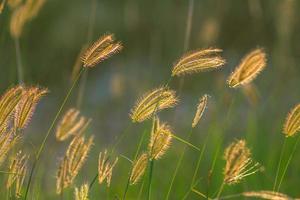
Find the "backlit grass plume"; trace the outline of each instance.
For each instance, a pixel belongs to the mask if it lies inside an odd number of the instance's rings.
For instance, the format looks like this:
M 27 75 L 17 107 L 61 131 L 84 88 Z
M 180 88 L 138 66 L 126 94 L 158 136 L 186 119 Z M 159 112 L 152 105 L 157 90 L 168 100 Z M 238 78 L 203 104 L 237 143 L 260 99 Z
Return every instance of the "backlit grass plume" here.
M 134 107 L 131 111 L 131 112 L 130 116 L 133 122 L 141 122 L 151 117 L 154 113 L 166 108 L 170 108 L 175 106 L 179 100 L 177 99 L 175 91 L 168 89 L 170 88 L 164 87 L 160 87 L 144 94 L 136 103 Z
M 10 163 L 9 169 L 9 173 L 8 178 L 6 184 L 6 188 L 8 189 L 12 188 L 13 184 L 15 187 L 15 196 L 19 198 L 21 197 L 21 192 L 22 188 L 25 178 L 27 171 L 27 169 L 28 155 L 24 154 L 20 151 L 13 158 Z
M 89 198 L 88 199 L 89 188 L 88 184 L 84 184 L 79 188 L 75 187 L 75 193 L 74 191 L 75 200 L 88 200 Z
M 266 60 L 266 54 L 263 49 L 255 49 L 249 53 L 243 58 L 241 62 L 232 73 L 228 79 L 227 81 L 229 86 L 230 87 L 235 88 L 249 83 L 254 79 L 258 76 L 257 75 L 266 67 L 267 58 Z
M 186 74 L 190 74 L 200 72 L 211 70 L 219 68 L 225 64 L 225 60 L 219 55 L 222 51 L 221 49 L 216 49 L 210 48 L 208 49 L 204 49 L 192 52 L 187 54 L 180 58 L 178 62 L 173 66 L 172 72 L 172 76 L 181 76 Z
M 115 42 L 114 35 L 112 34 L 108 34 L 101 37 L 93 44 L 86 50 L 81 59 L 82 59 L 83 65 L 85 67 L 92 67 L 96 65 L 111 56 L 117 53 L 122 49 L 122 45 L 121 42 Z
M 197 108 L 196 113 L 193 120 L 192 125 L 193 128 L 196 127 L 196 126 L 201 118 L 202 118 L 202 116 L 207 106 L 208 97 L 209 96 L 205 94 L 205 95 L 202 96 L 199 100 L 199 102 Z
M 112 175 L 113 169 L 117 163 L 118 162 L 118 158 L 117 158 L 112 162 L 111 163 L 107 154 L 107 150 L 103 151 L 105 152 L 100 152 L 99 156 L 98 165 L 98 178 L 99 184 L 101 184 L 106 180 L 108 188 L 110 186 Z
M 31 88 L 26 88 L 24 89 L 24 93 L 19 103 L 16 108 L 14 119 L 15 123 L 15 127 L 18 129 L 25 129 L 28 124 L 35 110 L 37 104 L 43 96 L 47 94 L 48 90 L 43 88 L 35 87 L 29 87 Z
M 144 174 L 147 167 L 148 161 L 148 154 L 146 153 L 144 153 L 140 155 L 140 157 L 133 162 L 133 167 L 131 173 L 129 182 L 131 186 L 135 184 L 141 179 Z
M 171 129 L 166 123 L 162 124 L 160 124 L 160 122 L 158 118 L 155 118 L 154 121 L 151 133 L 150 141 L 148 147 L 149 154 L 151 161 L 152 159 L 156 160 L 160 158 L 164 155 L 166 151 L 169 147 L 171 143 L 172 138 L 172 134 Z
M 71 142 L 68 148 L 65 156 L 62 160 L 59 166 L 56 179 L 57 180 L 56 185 L 56 190 L 57 194 L 60 194 L 63 190 L 71 185 L 82 167 L 85 162 L 87 158 L 88 153 L 93 143 L 93 136 L 91 136 L 86 142 L 84 137 L 82 136 L 76 136 Z
M 10 118 L 15 110 L 16 107 L 22 98 L 23 92 L 23 90 L 21 86 L 16 86 L 7 91 L 1 98 L 0 101 L 0 132 L 4 130 L 5 130 L 6 127 L 8 123 L 11 118 Z
M 295 135 L 296 133 L 300 131 L 300 104 L 298 104 L 291 110 L 287 117 L 284 125 L 283 132 L 287 137 Z
M 258 198 L 262 199 L 275 200 L 290 200 L 294 199 L 290 197 L 285 194 L 283 194 L 278 192 L 272 191 L 252 191 L 248 192 L 244 192 L 241 194 L 245 197 Z
M 56 134 L 56 139 L 60 141 L 63 141 L 67 139 L 71 136 L 80 135 L 85 131 L 89 124 L 91 120 L 86 118 L 85 117 L 80 115 L 80 111 L 74 108 L 70 108 L 65 114 L 59 123 L 57 127 Z
M 1 132 L 0 133 L 0 167 L 6 158 L 9 152 L 15 145 L 19 139 L 20 137 L 16 135 L 13 129 L 7 130 L 6 129 Z
M 234 184 L 239 182 L 245 177 L 255 173 L 259 170 L 260 165 L 252 160 L 251 155 L 250 149 L 246 146 L 246 144 L 245 140 L 239 140 L 232 143 L 227 147 L 225 151 L 224 158 L 226 160 L 226 164 L 224 170 L 224 183 L 229 184 Z

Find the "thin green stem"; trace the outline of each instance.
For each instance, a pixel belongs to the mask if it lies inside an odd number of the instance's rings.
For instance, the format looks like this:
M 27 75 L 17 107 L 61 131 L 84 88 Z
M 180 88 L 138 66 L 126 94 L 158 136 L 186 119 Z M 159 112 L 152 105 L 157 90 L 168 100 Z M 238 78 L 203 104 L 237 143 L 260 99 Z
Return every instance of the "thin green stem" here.
M 147 200 L 150 200 L 151 198 L 152 181 L 153 173 L 154 164 L 154 160 L 151 160 L 150 162 L 149 177 L 148 185 L 147 196 Z
M 285 150 L 287 139 L 285 136 L 284 142 L 282 146 L 280 156 L 279 163 L 277 167 L 275 179 L 273 187 L 273 191 L 275 191 L 277 184 L 279 173 L 281 166 L 283 158 L 283 155 Z
M 207 199 L 211 200 L 212 199 L 206 196 L 206 195 L 195 189 L 192 189 L 193 192 L 206 199 Z
M 292 152 L 289 157 L 288 161 L 284 169 L 283 173 L 279 182 L 279 184 L 276 191 L 279 191 L 283 180 L 287 171 L 287 170 L 294 155 L 296 151 L 298 143 L 299 143 L 300 137 L 299 135 L 297 139 L 297 140 L 294 145 L 293 148 Z
M 18 83 L 21 84 L 22 84 L 24 80 L 23 79 L 23 67 L 22 63 L 21 50 L 20 45 L 19 38 L 16 38 L 14 39 L 15 43 L 16 56 L 17 64 L 17 71 Z
M 218 200 L 224 188 L 225 184 L 224 180 L 221 185 L 217 194 L 217 198 Z
M 187 145 L 200 152 L 200 149 L 194 145 L 183 139 L 173 134 L 172 133 L 172 137 L 177 140 Z

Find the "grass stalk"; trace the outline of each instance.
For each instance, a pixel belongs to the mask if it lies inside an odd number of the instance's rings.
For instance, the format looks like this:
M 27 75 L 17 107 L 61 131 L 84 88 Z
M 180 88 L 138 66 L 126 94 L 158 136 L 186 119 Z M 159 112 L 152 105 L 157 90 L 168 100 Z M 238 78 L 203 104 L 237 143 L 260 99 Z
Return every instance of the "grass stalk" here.
M 285 137 L 281 150 L 279 162 L 277 167 L 275 179 L 273 187 L 273 191 L 275 191 L 277 184 L 279 173 L 281 166 L 283 158 L 283 155 L 285 150 L 287 139 L 286 137 Z
M 24 77 L 23 72 L 23 67 L 22 62 L 21 51 L 19 38 L 15 38 L 14 40 L 15 44 L 16 57 L 17 63 L 17 74 L 18 82 L 19 84 L 23 84 L 24 80 L 23 75 Z
M 150 200 L 151 198 L 152 181 L 153 173 L 154 164 L 154 160 L 153 159 L 151 160 L 149 166 L 150 164 L 149 173 L 148 187 L 147 194 L 147 200 Z

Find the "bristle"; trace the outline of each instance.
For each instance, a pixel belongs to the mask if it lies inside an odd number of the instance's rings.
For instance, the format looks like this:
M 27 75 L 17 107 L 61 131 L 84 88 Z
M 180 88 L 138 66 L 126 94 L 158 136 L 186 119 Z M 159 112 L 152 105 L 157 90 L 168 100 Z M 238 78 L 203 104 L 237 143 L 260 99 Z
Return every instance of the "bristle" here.
M 245 177 L 255 173 L 259 170 L 259 164 L 252 161 L 250 149 L 247 148 L 246 143 L 244 140 L 238 140 L 229 145 L 226 149 L 224 154 L 224 158 L 226 161 L 226 165 L 224 169 L 224 182 L 227 184 L 234 184 L 239 182 Z
M 9 130 L 5 130 L 7 131 L 1 133 L 0 136 L 0 167 L 6 158 L 9 151 L 14 147 L 18 140 L 19 140 L 20 136 L 16 135 L 13 129 Z
M 266 54 L 263 49 L 255 49 L 245 56 L 242 60 L 238 67 L 235 69 L 227 80 L 229 87 L 235 88 L 249 83 L 257 77 L 257 76 L 266 66 L 267 59 L 266 58 Z
M 181 76 L 186 74 L 190 74 L 200 72 L 216 69 L 221 67 L 225 64 L 225 60 L 221 57 L 220 58 L 219 53 L 223 51 L 220 49 L 216 49 L 210 48 L 208 49 L 200 50 L 186 54 L 173 66 L 172 72 L 172 76 Z
M 84 184 L 79 188 L 75 187 L 75 193 L 74 191 L 75 200 L 88 200 L 89 187 L 88 184 Z
M 123 48 L 121 43 L 119 42 L 115 42 L 112 34 L 108 34 L 101 37 L 92 45 L 86 50 L 81 59 L 84 67 L 92 67 L 96 65 L 104 60 L 117 53 Z
M 196 127 L 196 126 L 202 117 L 203 114 L 207 106 L 208 97 L 209 96 L 205 94 L 205 95 L 202 96 L 199 100 L 199 102 L 197 108 L 196 113 L 193 120 L 192 125 L 193 128 Z
M 294 199 L 284 194 L 278 192 L 272 191 L 251 191 L 249 192 L 243 192 L 242 195 L 246 197 L 257 198 L 272 200 L 289 200 Z
M 134 161 L 131 172 L 130 179 L 129 181 L 130 185 L 133 185 L 137 183 L 141 178 L 144 174 L 147 167 L 148 161 L 148 155 L 147 153 L 142 153 L 138 159 Z
M 172 134 L 170 127 L 166 124 L 160 124 L 162 125 L 158 125 L 154 126 L 154 130 L 151 131 L 151 136 L 150 141 L 148 147 L 149 155 L 151 160 L 154 159 L 156 160 L 162 157 L 171 144 Z M 158 121 L 154 122 L 157 123 L 157 122 Z
M 141 122 L 151 117 L 154 113 L 166 108 L 170 108 L 175 106 L 179 100 L 177 99 L 175 91 L 171 90 L 166 87 L 161 87 L 148 92 L 144 95 L 136 102 L 135 106 L 132 110 L 130 116 L 133 122 Z
M 63 141 L 67 139 L 71 136 L 81 135 L 86 129 L 88 126 L 91 120 L 84 117 L 85 116 L 80 116 L 80 111 L 76 109 L 72 108 L 67 111 L 59 123 L 57 127 L 56 134 L 56 139 L 59 141 Z
M 100 152 L 98 162 L 98 178 L 99 184 L 102 184 L 105 179 L 107 183 L 108 188 L 110 186 L 113 169 L 117 163 L 118 161 L 118 157 L 111 163 L 107 154 L 107 150 L 103 151 L 105 152 Z
M 298 104 L 290 111 L 287 117 L 284 125 L 283 132 L 287 137 L 293 136 L 298 132 L 300 131 L 300 104 Z

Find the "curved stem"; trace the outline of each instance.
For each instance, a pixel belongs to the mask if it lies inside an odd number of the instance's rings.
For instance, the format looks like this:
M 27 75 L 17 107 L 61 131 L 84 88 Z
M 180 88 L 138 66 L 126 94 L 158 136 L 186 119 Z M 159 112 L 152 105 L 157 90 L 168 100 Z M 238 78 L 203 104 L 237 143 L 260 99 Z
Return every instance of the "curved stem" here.
M 273 188 L 273 190 L 274 192 L 277 184 L 279 173 L 281 166 L 284 152 L 286 144 L 287 139 L 285 136 L 284 142 L 282 146 L 280 155 L 279 164 L 278 163 L 276 174 L 274 183 Z

